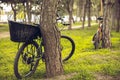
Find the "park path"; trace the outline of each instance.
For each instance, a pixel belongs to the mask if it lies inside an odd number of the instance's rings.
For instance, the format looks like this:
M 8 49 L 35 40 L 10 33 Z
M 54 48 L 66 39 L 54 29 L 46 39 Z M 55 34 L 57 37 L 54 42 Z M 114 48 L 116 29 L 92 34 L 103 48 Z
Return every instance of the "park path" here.
M 0 39 L 3 38 L 9 37 L 10 36 L 9 32 L 0 32 Z
M 9 37 L 10 36 L 9 32 L 0 32 L 0 39 L 3 38 Z M 82 27 L 81 25 L 79 26 L 73 26 L 72 29 L 78 29 Z M 93 23 L 90 25 L 96 25 L 98 23 Z M 87 27 L 86 23 L 85 26 L 86 27 Z

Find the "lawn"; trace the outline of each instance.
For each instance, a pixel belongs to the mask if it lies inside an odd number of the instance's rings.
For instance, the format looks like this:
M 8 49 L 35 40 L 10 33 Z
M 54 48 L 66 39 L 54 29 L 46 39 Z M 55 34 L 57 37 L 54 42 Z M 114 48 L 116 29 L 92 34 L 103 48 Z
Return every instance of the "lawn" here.
M 70 60 L 69 60 L 63 64 L 65 74 L 63 75 L 70 75 L 70 77 L 65 79 L 72 80 L 99 80 L 99 78 L 104 78 L 101 80 L 109 80 L 109 78 L 115 78 L 119 76 L 120 76 L 120 35 L 119 35 L 120 33 L 117 33 L 113 31 L 111 33 L 112 37 L 111 38 L 112 45 L 111 49 L 102 49 L 94 50 L 94 47 L 92 43 L 91 42 L 92 37 L 95 32 L 96 32 L 97 26 L 93 26 L 90 28 L 85 28 L 84 30 L 80 29 L 74 30 L 67 30 L 60 32 L 63 34 L 69 36 L 74 40 L 76 45 L 76 49 L 74 54 Z M 10 41 L 9 38 L 2 38 L 4 39 L 0 39 L 0 79 L 3 80 L 17 80 L 15 76 L 14 77 L 13 66 L 14 62 L 14 58 L 16 54 L 18 45 L 15 43 Z M 35 73 L 32 77 L 25 79 L 28 80 L 34 80 L 43 79 L 45 75 L 45 66 L 44 62 L 40 62 L 38 67 Z M 75 75 L 72 75 L 73 74 Z

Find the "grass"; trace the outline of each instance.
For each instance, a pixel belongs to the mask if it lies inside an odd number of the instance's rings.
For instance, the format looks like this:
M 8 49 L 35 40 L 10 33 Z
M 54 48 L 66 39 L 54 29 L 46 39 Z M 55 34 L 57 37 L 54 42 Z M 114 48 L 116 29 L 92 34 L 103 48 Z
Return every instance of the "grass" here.
M 95 26 L 90 27 L 92 28 L 85 28 L 84 30 L 80 29 L 76 30 L 62 31 L 62 34 L 69 36 L 74 40 L 76 45 L 76 49 L 74 54 L 70 60 L 69 60 L 63 64 L 65 75 L 73 73 L 77 73 L 69 79 L 67 80 L 97 80 L 96 76 L 97 77 L 100 76 L 101 78 L 101 74 L 104 76 L 109 75 L 107 76 L 115 77 L 119 75 L 120 75 L 120 35 L 119 35 L 120 33 L 115 33 L 117 32 L 112 31 L 111 35 L 112 35 L 111 39 L 112 45 L 111 49 L 102 49 L 94 50 L 94 47 L 91 41 L 93 35 L 96 31 L 97 27 Z M 13 70 L 14 58 L 16 54 L 17 50 L 17 43 L 12 42 L 8 39 L 10 38 L 3 38 L 5 39 L 0 39 L 0 79 L 3 80 L 17 80 L 14 75 Z M 40 79 L 44 78 L 45 72 L 45 64 L 42 62 L 41 61 L 37 69 L 37 70 L 33 76 L 29 78 L 25 79 L 28 80 Z

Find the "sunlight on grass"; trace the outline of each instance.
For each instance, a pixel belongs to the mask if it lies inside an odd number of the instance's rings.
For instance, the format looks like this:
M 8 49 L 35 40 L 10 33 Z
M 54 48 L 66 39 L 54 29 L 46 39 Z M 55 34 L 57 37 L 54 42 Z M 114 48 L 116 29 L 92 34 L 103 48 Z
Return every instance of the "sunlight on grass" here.
M 78 73 L 74 76 L 71 76 L 71 79 L 68 80 L 96 80 L 95 74 L 100 74 L 112 76 L 115 76 L 120 74 L 120 33 L 116 33 L 115 31 L 112 31 L 111 35 L 112 35 L 111 39 L 112 45 L 111 49 L 101 49 L 95 50 L 93 45 L 91 42 L 93 34 L 96 32 L 97 26 L 93 26 L 90 28 L 85 28 L 84 30 L 80 29 L 74 30 L 65 30 L 61 32 L 64 35 L 66 35 L 70 37 L 74 40 L 76 47 L 75 52 L 71 58 L 63 64 L 64 69 L 65 73 L 65 74 L 76 73 Z M 17 52 L 17 43 L 12 42 L 8 39 L 10 38 L 3 38 L 5 39 L 0 39 L 0 79 L 3 80 L 16 80 L 16 78 L 14 75 L 13 70 L 14 58 Z M 45 63 L 41 61 L 40 61 L 39 65 L 35 73 L 32 77 L 25 79 L 28 80 L 44 78 L 45 74 Z M 65 52 L 67 52 L 66 50 Z

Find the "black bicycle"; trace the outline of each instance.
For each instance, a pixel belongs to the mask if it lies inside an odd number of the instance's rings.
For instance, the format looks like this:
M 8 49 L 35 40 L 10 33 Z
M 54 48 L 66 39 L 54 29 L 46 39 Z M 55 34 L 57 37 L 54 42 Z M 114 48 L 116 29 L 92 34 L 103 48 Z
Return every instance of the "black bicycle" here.
M 38 65 L 40 60 L 44 60 L 44 46 L 42 37 L 40 31 L 39 26 L 41 25 L 30 25 L 17 22 L 12 21 L 8 21 L 9 25 L 10 33 L 10 39 L 15 42 L 20 42 L 24 43 L 18 48 L 18 51 L 15 58 L 14 63 L 14 70 L 15 76 L 19 79 L 30 76 L 34 73 Z M 61 38 L 61 46 L 62 60 L 64 61 L 68 61 L 66 60 L 70 59 L 73 54 L 75 50 L 75 44 L 74 42 L 70 37 L 62 35 Z

